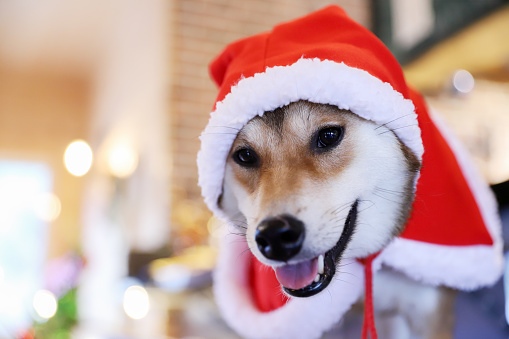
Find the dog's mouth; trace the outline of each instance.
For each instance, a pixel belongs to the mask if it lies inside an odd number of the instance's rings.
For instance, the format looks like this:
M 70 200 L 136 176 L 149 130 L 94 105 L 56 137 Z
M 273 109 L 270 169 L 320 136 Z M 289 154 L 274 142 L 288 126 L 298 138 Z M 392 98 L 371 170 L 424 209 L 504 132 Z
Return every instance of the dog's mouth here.
M 346 219 L 343 231 L 337 243 L 328 251 L 312 259 L 295 264 L 275 268 L 276 277 L 282 286 L 284 291 L 288 294 L 295 297 L 310 297 L 324 290 L 330 283 L 336 272 L 336 265 L 341 259 L 343 253 L 352 236 L 355 228 L 357 213 L 358 200 L 353 203 Z

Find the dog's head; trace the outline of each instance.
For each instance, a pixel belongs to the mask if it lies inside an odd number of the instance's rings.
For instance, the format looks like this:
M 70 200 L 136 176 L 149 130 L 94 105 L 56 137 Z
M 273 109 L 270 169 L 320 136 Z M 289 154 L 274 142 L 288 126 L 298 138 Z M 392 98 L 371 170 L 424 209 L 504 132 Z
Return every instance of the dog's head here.
M 343 258 L 361 258 L 381 250 L 390 240 L 401 232 L 408 218 L 413 200 L 414 185 L 421 163 L 387 126 L 376 124 L 335 106 L 299 101 L 254 118 L 240 130 L 231 148 L 227 161 L 220 207 L 230 220 L 246 237 L 250 249 L 261 262 L 274 268 L 277 278 L 287 293 L 294 296 L 311 296 L 323 290 L 330 282 Z

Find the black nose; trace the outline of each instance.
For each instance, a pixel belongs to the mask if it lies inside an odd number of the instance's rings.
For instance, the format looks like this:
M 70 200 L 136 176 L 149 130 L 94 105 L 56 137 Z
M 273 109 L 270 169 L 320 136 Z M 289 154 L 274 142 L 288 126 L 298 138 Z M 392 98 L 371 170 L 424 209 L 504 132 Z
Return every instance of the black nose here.
M 304 224 L 299 220 L 287 215 L 277 216 L 279 217 L 268 218 L 262 221 L 258 226 L 255 234 L 255 238 L 258 248 L 265 257 L 269 259 L 281 261 L 286 261 L 296 255 L 300 250 L 304 241 L 305 231 Z

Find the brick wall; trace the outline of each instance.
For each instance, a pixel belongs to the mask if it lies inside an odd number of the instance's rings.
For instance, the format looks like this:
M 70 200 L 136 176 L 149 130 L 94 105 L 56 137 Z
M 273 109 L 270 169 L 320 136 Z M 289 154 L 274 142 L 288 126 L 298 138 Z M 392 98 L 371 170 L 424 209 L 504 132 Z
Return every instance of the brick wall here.
M 200 194 L 197 184 L 196 154 L 199 148 L 198 136 L 206 124 L 217 93 L 215 86 L 209 78 L 207 65 L 229 42 L 246 36 L 269 30 L 276 24 L 301 16 L 327 5 L 331 1 L 303 0 L 175 0 L 173 4 L 171 33 L 172 59 L 170 64 L 171 74 L 170 116 L 171 120 L 171 148 L 173 161 L 172 178 L 173 223 L 179 225 L 179 211 L 184 202 L 188 209 L 190 203 L 195 203 L 198 209 L 202 209 Z M 370 23 L 370 0 L 343 0 L 335 2 L 340 5 L 356 20 L 366 26 Z

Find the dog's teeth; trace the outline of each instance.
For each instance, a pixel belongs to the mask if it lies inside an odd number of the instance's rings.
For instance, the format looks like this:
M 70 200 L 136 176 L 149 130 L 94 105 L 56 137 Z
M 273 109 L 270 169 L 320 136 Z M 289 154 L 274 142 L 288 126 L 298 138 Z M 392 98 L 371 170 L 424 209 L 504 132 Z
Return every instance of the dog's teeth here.
M 320 276 L 321 275 L 317 274 L 314 280 L 314 282 L 318 282 L 320 280 Z
M 324 272 L 324 257 L 323 255 L 319 255 L 318 258 L 318 274 L 323 274 Z

